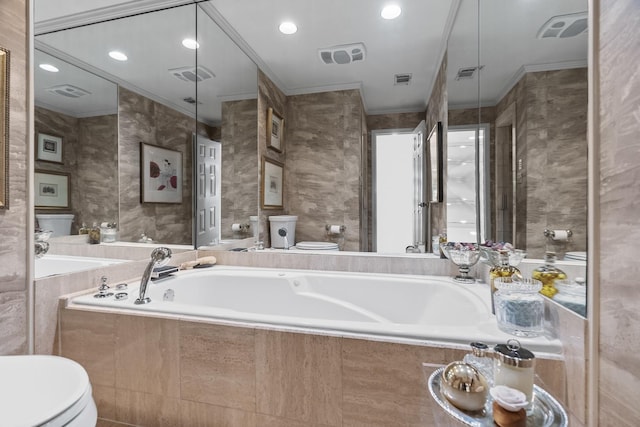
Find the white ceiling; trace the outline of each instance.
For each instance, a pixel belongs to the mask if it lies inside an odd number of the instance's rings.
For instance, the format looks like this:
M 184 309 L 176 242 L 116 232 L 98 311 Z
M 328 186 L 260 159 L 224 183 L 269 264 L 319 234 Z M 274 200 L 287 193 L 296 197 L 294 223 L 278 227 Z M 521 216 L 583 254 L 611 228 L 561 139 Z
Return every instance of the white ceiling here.
M 454 77 L 459 68 L 476 65 L 478 60 L 477 1 L 461 0 L 459 9 L 457 0 L 398 0 L 404 11 L 398 19 L 389 22 L 380 18 L 379 11 L 387 0 L 211 0 L 198 7 L 198 61 L 216 74 L 216 78 L 198 85 L 198 99 L 204 103 L 198 107 L 200 118 L 209 122 L 220 121 L 220 100 L 256 97 L 256 69 L 202 10 L 213 16 L 226 33 L 234 37 L 256 63 L 289 95 L 344 88 L 361 88 L 368 114 L 398 111 L 423 111 L 432 87 L 439 61 L 446 48 L 447 34 L 451 31 L 448 47 L 448 93 L 450 106 L 477 105 L 477 78 L 457 82 Z M 194 53 L 179 46 L 183 37 L 194 36 L 194 5 L 38 36 L 38 41 L 65 53 L 67 58 L 116 82 L 187 112 L 193 112 L 193 107 L 183 103 L 182 98 L 196 95 L 193 85 L 176 80 L 166 70 L 191 64 L 195 61 Z M 587 10 L 587 0 L 494 0 L 481 3 L 481 97 L 484 104 L 493 105 L 510 87 L 525 67 L 555 64 L 549 68 L 587 63 L 587 35 L 569 39 L 539 40 L 535 38 L 538 28 L 552 16 Z M 115 0 L 36 0 L 36 32 L 99 20 L 103 17 L 125 16 L 129 10 L 141 11 L 167 5 L 191 3 L 187 0 L 137 0 L 126 2 Z M 317 48 L 363 41 L 367 50 L 366 62 L 347 65 L 325 65 L 318 59 Z M 295 35 L 286 36 L 278 32 L 278 24 L 286 18 L 295 21 L 299 29 Z M 130 61 L 117 64 L 105 55 L 112 48 L 126 50 Z M 413 80 L 410 86 L 393 86 L 393 75 L 397 73 L 413 73 Z M 44 103 L 39 94 L 41 73 L 36 71 L 36 101 Z

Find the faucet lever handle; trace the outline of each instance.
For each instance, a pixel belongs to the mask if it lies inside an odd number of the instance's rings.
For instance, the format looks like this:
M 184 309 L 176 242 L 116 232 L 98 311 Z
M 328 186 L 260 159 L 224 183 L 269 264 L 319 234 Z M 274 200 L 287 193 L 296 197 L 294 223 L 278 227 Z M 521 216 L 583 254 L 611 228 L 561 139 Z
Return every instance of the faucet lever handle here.
M 101 283 L 98 289 L 98 290 L 102 292 L 111 288 L 107 285 L 107 283 L 108 280 L 106 276 L 102 276 L 101 279 Z

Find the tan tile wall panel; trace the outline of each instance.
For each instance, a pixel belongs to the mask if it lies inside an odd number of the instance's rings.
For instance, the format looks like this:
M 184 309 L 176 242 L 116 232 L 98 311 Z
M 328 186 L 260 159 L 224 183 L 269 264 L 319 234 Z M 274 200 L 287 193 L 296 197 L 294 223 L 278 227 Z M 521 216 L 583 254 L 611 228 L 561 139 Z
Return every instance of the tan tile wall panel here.
M 115 387 L 115 372 L 116 366 L 115 359 L 115 346 L 116 316 L 108 314 L 90 312 L 75 310 L 61 310 L 60 319 L 61 330 L 60 337 L 62 350 L 61 355 L 80 363 L 88 373 L 92 385 Z
M 405 345 L 349 339 L 343 339 L 342 353 L 343 361 L 343 399 L 344 425 L 355 426 L 389 426 L 393 425 L 414 426 L 439 425 L 458 425 L 443 412 L 429 394 L 422 368 L 422 363 L 444 364 L 463 358 L 464 352 L 448 349 Z
M 326 241 L 325 224 L 338 224 L 346 226 L 343 250 L 356 251 L 360 250 L 360 183 L 361 159 L 362 101 L 358 89 L 291 96 L 287 98 L 286 151 L 285 186 L 288 213 L 299 217 L 296 226 L 296 241 Z
M 181 425 L 185 427 L 251 427 L 266 426 L 262 423 L 256 423 L 256 419 L 257 415 L 253 412 L 248 412 L 240 410 L 182 400 L 180 409 L 181 413 Z
M 147 393 L 135 392 L 128 390 L 118 389 L 116 396 L 116 415 L 115 420 L 125 422 L 139 426 L 181 426 L 181 402 L 178 398 L 173 398 L 157 393 L 153 394 Z
M 254 331 L 249 329 L 184 322 L 180 326 L 180 349 L 181 395 L 183 399 L 255 412 L 256 405 L 255 380 L 255 352 Z
M 27 233 L 31 232 L 32 227 L 27 222 L 27 214 L 30 208 L 27 203 L 27 163 L 29 135 L 27 129 L 28 122 L 27 47 L 27 3 L 23 0 L 5 0 L 0 9 L 0 27 L 3 31 L 0 46 L 10 50 L 9 129 L 8 150 L 9 210 L 0 210 L 0 235 L 2 239 L 0 250 L 0 264 L 2 268 L 0 275 L 0 355 L 15 354 L 24 354 L 27 350 L 27 297 L 26 293 L 27 251 L 33 249 L 27 247 Z
M 342 393 L 341 370 L 340 338 L 289 333 L 262 330 L 256 330 L 256 357 L 257 409 L 259 413 L 275 415 L 304 422 L 336 426 L 342 425 L 342 410 L 341 399 Z
M 221 235 L 223 239 L 244 237 L 231 230 L 233 223 L 250 224 L 249 216 L 257 214 L 259 207 L 259 184 L 257 138 L 258 119 L 257 114 L 257 99 L 237 101 L 222 102 L 222 113 L 221 138 L 216 139 L 222 143 L 222 153 L 221 210 Z
M 640 356 L 640 317 L 639 313 L 640 289 L 638 282 L 640 267 L 633 244 L 640 239 L 640 218 L 639 212 L 640 188 L 638 181 L 640 126 L 640 76 L 637 63 L 640 56 L 640 40 L 637 29 L 640 23 L 640 8 L 636 0 L 602 0 L 600 4 L 600 91 L 601 95 L 600 116 L 600 148 L 596 154 L 600 160 L 599 190 L 600 194 L 600 234 L 599 238 L 600 252 L 594 255 L 600 257 L 600 292 L 596 296 L 600 301 L 600 312 L 595 314 L 595 321 L 600 323 L 599 340 L 600 350 L 599 381 L 600 417 L 595 423 L 601 426 L 640 426 Z
M 115 380 L 116 388 L 148 393 L 155 393 L 163 396 L 176 398 L 180 396 L 179 332 L 177 322 L 170 320 L 166 320 L 137 316 L 117 316 L 115 324 L 115 361 L 116 367 Z

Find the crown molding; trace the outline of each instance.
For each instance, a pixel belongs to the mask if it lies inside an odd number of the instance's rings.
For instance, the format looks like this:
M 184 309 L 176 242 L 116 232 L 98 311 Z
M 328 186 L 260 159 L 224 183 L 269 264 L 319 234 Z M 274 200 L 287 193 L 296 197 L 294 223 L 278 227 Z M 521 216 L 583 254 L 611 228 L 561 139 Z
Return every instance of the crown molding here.
M 213 126 L 214 122 L 197 117 L 197 113 L 189 110 L 182 106 L 130 83 L 116 76 L 76 58 L 41 41 L 35 40 L 34 46 L 35 48 L 60 59 L 86 71 L 112 82 L 119 86 L 143 96 L 154 101 L 164 105 L 189 117 Z
M 149 12 L 198 2 L 195 0 L 131 0 L 124 3 L 95 9 L 87 11 L 41 21 L 34 23 L 34 32 L 35 36 L 57 31 L 93 24 L 106 21 Z
M 113 109 L 100 110 L 92 111 L 84 111 L 80 113 L 54 105 L 49 104 L 44 102 L 39 101 L 33 103 L 37 107 L 42 108 L 56 112 L 62 114 L 76 118 L 84 118 L 100 116 L 117 114 L 117 108 Z
M 587 68 L 588 64 L 587 60 L 578 60 L 574 61 L 565 61 L 553 63 L 537 64 L 532 64 L 524 65 L 518 69 L 512 77 L 498 94 L 494 101 L 494 105 L 495 105 L 506 96 L 509 92 L 527 73 L 534 72 L 554 71 L 558 70 L 580 68 Z

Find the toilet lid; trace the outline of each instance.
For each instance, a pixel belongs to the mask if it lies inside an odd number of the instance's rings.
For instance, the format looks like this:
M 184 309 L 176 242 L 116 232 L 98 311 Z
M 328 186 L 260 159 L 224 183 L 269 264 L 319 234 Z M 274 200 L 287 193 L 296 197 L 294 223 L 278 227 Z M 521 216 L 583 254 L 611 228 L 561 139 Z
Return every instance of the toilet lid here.
M 300 242 L 296 244 L 296 249 L 307 250 L 338 250 L 339 248 L 338 243 L 328 242 Z
M 53 426 L 64 425 L 79 414 L 91 399 L 91 388 L 86 371 L 77 363 L 71 360 L 55 356 L 35 355 L 31 356 L 0 356 L 0 404 L 2 408 L 2 425 L 19 426 L 39 426 L 48 422 Z

